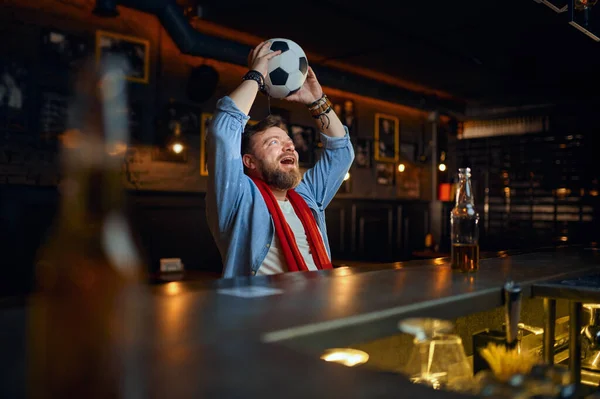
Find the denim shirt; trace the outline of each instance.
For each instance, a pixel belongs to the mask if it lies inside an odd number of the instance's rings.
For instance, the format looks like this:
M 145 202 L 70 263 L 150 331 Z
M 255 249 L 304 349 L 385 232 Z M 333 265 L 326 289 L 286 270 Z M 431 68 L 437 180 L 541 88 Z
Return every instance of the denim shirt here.
M 225 96 L 219 100 L 207 134 L 207 152 L 209 177 L 206 198 L 206 210 L 208 225 L 221 255 L 224 267 L 223 278 L 252 275 L 256 274 L 268 252 L 275 232 L 273 221 L 261 193 L 249 177 L 244 173 L 241 152 L 241 144 L 242 134 L 249 117 L 238 108 L 229 96 Z M 304 199 L 313 213 L 318 226 L 323 236 L 325 246 L 330 259 L 331 255 L 326 228 L 325 209 L 338 190 L 354 159 L 354 152 L 349 137 L 348 130 L 345 126 L 346 133 L 344 137 L 336 138 L 320 133 L 324 149 L 320 158 L 313 167 L 305 172 L 301 182 L 295 189 Z

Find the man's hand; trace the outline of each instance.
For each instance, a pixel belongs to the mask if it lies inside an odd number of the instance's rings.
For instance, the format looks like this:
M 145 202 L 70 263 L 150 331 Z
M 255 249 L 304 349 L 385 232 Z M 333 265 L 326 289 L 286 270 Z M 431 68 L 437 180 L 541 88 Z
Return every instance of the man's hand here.
M 307 77 L 301 89 L 295 93 L 285 98 L 285 100 L 297 102 L 308 105 L 322 98 L 323 94 L 323 90 L 313 70 L 309 66 Z M 342 123 L 332 108 L 328 112 L 323 114 L 322 117 L 316 118 L 319 129 L 325 134 L 332 137 L 345 137 L 346 131 Z M 322 123 L 322 120 L 326 120 L 328 123 Z
M 280 50 L 269 53 L 271 42 L 265 41 L 261 43 L 249 53 L 248 60 L 248 65 L 251 70 L 255 70 L 261 73 L 265 78 L 268 71 L 268 61 L 278 55 L 282 52 Z
M 251 80 L 244 80 L 229 96 L 236 105 L 244 114 L 248 115 L 258 92 L 259 86 L 258 82 Z M 270 47 L 270 42 L 266 41 L 261 43 L 249 53 L 248 60 L 248 65 L 250 69 L 255 70 L 260 73 L 265 77 L 268 70 L 268 60 L 276 56 L 281 53 L 281 51 L 277 51 L 269 53 Z
M 323 93 L 322 87 L 318 81 L 316 76 L 314 72 L 311 67 L 309 67 L 307 77 L 302 87 L 295 93 L 285 98 L 285 100 L 302 103 L 308 105 L 322 97 Z

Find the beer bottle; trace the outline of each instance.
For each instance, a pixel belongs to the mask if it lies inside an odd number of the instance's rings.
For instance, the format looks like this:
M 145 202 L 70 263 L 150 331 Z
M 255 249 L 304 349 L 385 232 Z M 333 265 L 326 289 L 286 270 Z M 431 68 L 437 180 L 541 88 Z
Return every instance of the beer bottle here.
M 62 139 L 61 156 L 63 175 L 59 190 L 61 195 L 59 210 L 49 238 L 38 253 L 35 268 L 36 285 L 29 308 L 28 341 L 28 393 L 30 397 L 79 397 L 93 398 L 123 396 L 122 365 L 127 363 L 122 351 L 132 334 L 137 334 L 133 292 L 141 285 L 142 271 L 140 257 L 124 212 L 124 197 L 121 174 L 127 139 L 126 87 L 122 71 L 116 64 L 106 63 L 100 69 L 91 62 L 81 72 L 75 84 L 75 91 L 69 113 L 69 127 Z
M 471 272 L 479 269 L 479 216 L 475 209 L 474 200 L 471 183 L 471 168 L 460 168 L 458 175 L 458 182 L 456 194 L 456 203 L 450 214 L 451 228 L 451 263 L 452 269 L 458 270 L 464 272 Z

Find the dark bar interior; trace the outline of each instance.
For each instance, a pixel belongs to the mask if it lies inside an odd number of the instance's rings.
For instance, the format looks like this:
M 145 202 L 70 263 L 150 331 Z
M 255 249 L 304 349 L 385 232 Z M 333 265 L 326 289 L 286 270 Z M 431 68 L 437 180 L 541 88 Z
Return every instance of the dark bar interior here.
M 385 2 L 327 0 L 277 4 L 264 1 L 146 0 L 5 0 L 0 3 L 0 250 L 0 397 L 260 397 L 389 397 L 600 398 L 600 205 L 599 128 L 600 7 L 595 0 L 548 0 Z M 278 179 L 268 179 L 269 146 L 255 144 L 264 132 L 276 131 Z M 299 179 L 281 189 L 282 174 Z M 294 71 L 284 64 L 284 57 L 293 58 Z M 269 118 L 283 122 L 262 128 Z

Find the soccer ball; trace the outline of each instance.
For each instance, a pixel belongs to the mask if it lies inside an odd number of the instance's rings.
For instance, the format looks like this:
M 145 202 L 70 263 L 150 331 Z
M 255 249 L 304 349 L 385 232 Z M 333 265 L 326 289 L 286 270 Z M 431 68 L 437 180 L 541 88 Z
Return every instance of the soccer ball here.
M 273 58 L 268 61 L 268 72 L 265 78 L 265 84 L 268 95 L 274 98 L 282 99 L 299 90 L 302 86 L 306 78 L 308 69 L 308 63 L 306 55 L 300 46 L 294 42 L 288 39 L 278 38 L 268 40 L 272 43 L 270 48 L 271 52 L 281 50 L 281 54 Z

